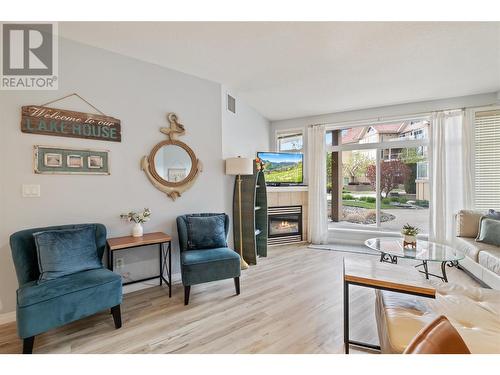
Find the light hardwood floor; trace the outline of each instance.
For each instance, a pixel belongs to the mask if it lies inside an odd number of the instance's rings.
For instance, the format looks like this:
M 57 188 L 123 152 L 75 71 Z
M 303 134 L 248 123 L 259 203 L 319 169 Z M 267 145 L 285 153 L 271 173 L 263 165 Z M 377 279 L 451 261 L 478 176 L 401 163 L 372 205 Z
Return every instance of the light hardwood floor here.
M 157 286 L 126 294 L 122 306 L 123 328 L 114 330 L 112 317 L 107 311 L 35 337 L 34 353 L 343 353 L 342 258 L 359 259 L 373 256 L 313 249 L 302 246 L 271 247 L 268 257 L 259 259 L 259 264 L 241 273 L 241 295 L 235 296 L 233 280 L 226 280 L 192 287 L 189 307 L 183 305 L 183 289 L 181 284 L 174 284 L 172 298 L 168 299 L 168 288 Z M 350 299 L 351 323 L 351 339 L 374 343 L 378 343 L 374 313 L 374 291 L 353 286 Z M 15 323 L 0 325 L 0 353 L 20 353 L 21 343 L 17 336 Z M 449 271 L 449 281 L 476 285 L 473 281 L 460 270 L 453 269 Z M 416 272 L 411 263 L 407 263 L 408 272 Z

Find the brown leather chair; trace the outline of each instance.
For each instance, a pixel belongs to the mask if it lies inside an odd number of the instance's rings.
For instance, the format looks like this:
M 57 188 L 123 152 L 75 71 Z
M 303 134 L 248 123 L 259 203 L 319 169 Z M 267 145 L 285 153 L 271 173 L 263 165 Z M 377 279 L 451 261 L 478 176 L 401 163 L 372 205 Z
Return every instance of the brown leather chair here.
M 420 331 L 412 340 L 404 352 L 404 354 L 470 354 L 469 350 L 459 333 L 448 320 L 446 317 L 441 315 Z

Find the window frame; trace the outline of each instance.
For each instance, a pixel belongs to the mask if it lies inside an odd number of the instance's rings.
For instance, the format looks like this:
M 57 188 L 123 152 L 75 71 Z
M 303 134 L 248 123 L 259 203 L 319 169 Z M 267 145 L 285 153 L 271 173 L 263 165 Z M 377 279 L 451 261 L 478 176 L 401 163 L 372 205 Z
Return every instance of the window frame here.
M 284 130 L 276 131 L 275 136 L 275 148 L 277 152 L 281 152 L 298 153 L 304 154 L 305 146 L 305 140 L 304 129 L 288 129 Z M 299 136 L 299 134 L 302 138 L 302 148 L 299 150 L 292 150 L 282 151 L 280 148 L 280 139 L 285 138 L 283 137 Z
M 347 229 L 370 230 L 385 233 L 397 233 L 392 231 L 384 230 L 381 226 L 380 220 L 381 202 L 379 198 L 380 194 L 380 168 L 378 167 L 383 159 L 382 156 L 383 149 L 391 149 L 400 148 L 405 149 L 410 148 L 427 147 L 427 158 L 428 168 L 432 163 L 432 152 L 430 152 L 431 143 L 430 132 L 425 139 L 398 140 L 388 141 L 369 143 L 363 143 L 339 145 L 327 145 L 326 149 L 327 153 L 360 150 L 376 150 L 376 194 L 377 198 L 376 203 L 376 226 L 365 224 L 357 224 L 346 222 L 342 222 L 342 228 L 335 228 L 336 230 Z M 429 113 L 412 116 L 407 116 L 399 118 L 369 120 L 334 124 L 327 126 L 326 132 L 357 127 L 371 127 L 374 125 L 384 124 L 388 122 L 411 120 L 424 120 L 429 121 L 430 126 L 433 126 L 430 112 Z M 429 187 L 432 192 L 433 183 L 431 174 L 428 169 L 428 178 Z M 429 208 L 429 225 L 431 222 L 431 211 Z M 425 236 L 429 233 L 421 233 Z

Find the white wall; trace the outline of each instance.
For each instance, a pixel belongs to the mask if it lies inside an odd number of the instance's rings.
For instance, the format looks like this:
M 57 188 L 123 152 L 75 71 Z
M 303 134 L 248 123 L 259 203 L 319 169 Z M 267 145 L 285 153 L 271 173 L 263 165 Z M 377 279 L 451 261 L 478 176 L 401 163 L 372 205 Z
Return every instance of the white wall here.
M 222 129 L 223 157 L 226 158 L 238 156 L 255 158 L 258 151 L 270 151 L 270 141 L 269 137 L 270 127 L 270 122 L 254 109 L 246 104 L 238 98 L 238 96 L 232 93 L 227 88 L 222 87 L 221 93 L 222 113 Z M 227 93 L 236 98 L 236 113 L 232 113 L 226 109 L 226 101 Z
M 257 152 L 270 150 L 270 122 L 254 109 L 239 99 L 237 95 L 231 93 L 229 89 L 223 86 L 221 92 L 222 128 L 222 154 L 224 159 L 238 156 L 251 158 L 255 158 Z M 229 207 L 228 212 L 232 218 L 232 209 L 234 182 L 235 177 L 231 176 L 225 176 L 225 189 L 224 194 L 226 198 L 226 206 Z M 236 98 L 236 114 L 227 110 L 227 93 Z M 232 245 L 232 226 L 229 243 Z
M 72 223 L 99 222 L 107 226 L 109 236 L 128 235 L 132 226 L 119 220 L 119 213 L 150 207 L 152 211 L 152 220 L 145 225 L 145 231 L 164 231 L 174 236 L 174 272 L 178 272 L 178 249 L 175 219 L 180 214 L 196 212 L 231 212 L 231 200 L 225 195 L 232 194 L 232 183 L 224 173 L 223 155 L 230 155 L 237 149 L 250 153 L 254 148 L 268 147 L 269 135 L 265 121 L 238 101 L 240 113 L 236 121 L 223 121 L 220 84 L 201 79 L 103 50 L 61 39 L 59 49 L 59 91 L 0 91 L 0 132 L 0 193 L 0 314 L 14 310 L 17 283 L 8 242 L 11 233 L 25 228 Z M 25 134 L 20 131 L 21 105 L 39 105 L 72 92 L 77 92 L 107 114 L 122 120 L 122 143 Z M 192 188 L 174 202 L 151 185 L 139 165 L 142 156 L 148 154 L 155 144 L 166 138 L 158 129 L 167 125 L 166 112 L 176 112 L 187 131 L 182 140 L 190 146 L 204 165 L 204 170 Z M 104 148 L 110 150 L 111 176 L 73 175 L 34 175 L 32 162 L 33 144 L 89 148 Z M 136 278 L 157 272 L 158 262 L 156 248 L 142 248 L 125 255 L 125 272 Z M 75 98 L 51 105 L 58 108 L 89 112 L 93 110 Z M 21 198 L 21 184 L 40 184 L 41 198 Z M 258 131 L 252 139 L 248 131 L 244 137 L 235 136 L 234 129 L 239 134 L 255 124 Z

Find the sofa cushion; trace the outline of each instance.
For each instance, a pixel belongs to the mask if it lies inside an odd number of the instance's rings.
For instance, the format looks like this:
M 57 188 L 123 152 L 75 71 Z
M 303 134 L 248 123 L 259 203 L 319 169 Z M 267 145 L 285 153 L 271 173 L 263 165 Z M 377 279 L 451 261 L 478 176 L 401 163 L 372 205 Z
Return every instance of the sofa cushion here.
M 476 241 L 485 243 L 497 246 L 500 246 L 500 220 L 492 219 L 487 216 L 481 217 L 479 228 L 479 233 L 476 239 Z
M 456 216 L 456 236 L 463 237 L 469 237 L 474 238 L 477 236 L 479 227 L 479 222 L 481 218 L 484 214 L 484 212 L 471 210 L 460 210 Z
M 191 285 L 229 278 L 240 277 L 240 257 L 234 250 L 227 248 L 217 248 L 215 249 L 193 250 L 189 250 L 181 252 L 182 273 L 182 279 L 183 285 Z
M 33 281 L 24 285 L 17 290 L 17 302 L 20 307 L 23 307 L 35 304 L 86 289 L 93 288 L 104 284 L 121 282 L 121 276 L 104 268 L 99 268 L 80 272 L 64 276 L 41 283 Z
M 101 268 L 102 264 L 97 254 L 96 235 L 96 229 L 95 225 L 87 225 L 82 227 L 73 229 L 53 230 L 37 232 L 33 234 L 35 240 L 40 274 L 39 280 L 44 281 L 53 279 L 85 270 Z
M 489 289 L 473 287 L 465 287 L 457 284 L 436 282 L 434 285 L 436 289 L 436 299 L 424 298 L 391 292 L 381 291 L 376 291 L 376 317 L 382 352 L 387 353 L 402 353 L 413 338 L 423 328 L 439 315 L 445 315 L 451 323 L 457 330 L 472 353 L 500 353 L 500 291 Z
M 190 265 L 203 263 L 207 263 L 225 260 L 239 260 L 239 256 L 234 250 L 224 247 L 225 248 L 220 248 L 201 250 L 189 250 L 181 253 L 181 260 L 183 265 Z
M 453 240 L 453 247 L 457 250 L 464 253 L 467 257 L 471 259 L 475 262 L 478 262 L 478 256 L 480 251 L 491 246 L 493 246 L 484 243 L 478 242 L 473 238 L 463 237 L 455 237 Z
M 225 228 L 225 215 L 221 214 L 222 215 L 204 216 L 187 216 L 188 244 L 188 249 L 210 249 L 227 247 Z
M 41 333 L 121 304 L 122 300 L 122 284 L 120 276 L 104 268 L 85 271 L 40 283 L 33 281 L 22 286 L 17 292 L 17 321 L 18 333 L 21 338 L 31 337 Z
M 489 245 L 489 248 L 484 250 L 480 251 L 478 258 L 478 263 L 482 266 L 496 274 L 500 276 L 500 247 L 496 247 L 492 245 Z

